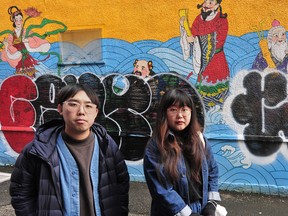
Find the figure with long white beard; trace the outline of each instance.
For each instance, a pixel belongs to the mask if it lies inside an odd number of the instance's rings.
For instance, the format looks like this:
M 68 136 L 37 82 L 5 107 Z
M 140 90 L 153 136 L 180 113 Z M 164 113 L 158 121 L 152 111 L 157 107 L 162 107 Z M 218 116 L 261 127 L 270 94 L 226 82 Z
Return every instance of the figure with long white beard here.
M 262 39 L 260 39 L 259 44 L 261 51 L 257 56 L 252 66 L 252 69 L 256 69 L 260 71 L 273 71 L 276 69 L 285 73 L 287 73 L 288 57 L 288 49 L 287 42 L 286 31 L 284 27 L 279 24 L 281 23 L 277 20 L 272 21 L 272 26 L 268 32 L 267 39 L 268 40 Z

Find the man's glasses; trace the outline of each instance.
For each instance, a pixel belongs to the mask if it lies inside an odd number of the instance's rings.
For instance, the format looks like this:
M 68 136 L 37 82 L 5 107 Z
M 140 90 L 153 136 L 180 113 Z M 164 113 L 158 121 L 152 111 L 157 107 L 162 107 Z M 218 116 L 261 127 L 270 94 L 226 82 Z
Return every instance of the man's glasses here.
M 180 108 L 174 107 L 169 107 L 167 110 L 168 113 L 172 115 L 178 115 L 179 113 L 183 115 L 181 116 L 187 116 L 191 114 L 192 110 L 192 109 L 187 106 L 185 106 Z
M 98 106 L 92 103 L 88 103 L 80 104 L 79 102 L 75 101 L 64 101 L 63 104 L 64 102 L 67 106 L 67 110 L 72 112 L 76 112 L 79 111 L 80 107 L 81 106 L 82 106 L 85 112 L 85 113 L 90 114 L 96 111 L 97 107 Z

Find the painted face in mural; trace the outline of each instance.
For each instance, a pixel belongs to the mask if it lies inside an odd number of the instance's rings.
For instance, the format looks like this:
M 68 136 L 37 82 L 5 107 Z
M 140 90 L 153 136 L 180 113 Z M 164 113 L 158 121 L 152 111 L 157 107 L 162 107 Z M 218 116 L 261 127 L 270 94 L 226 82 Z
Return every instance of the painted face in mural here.
M 98 112 L 97 106 L 92 103 L 90 99 L 84 91 L 79 91 L 75 96 L 68 99 L 62 105 L 58 104 L 58 112 L 62 115 L 65 122 L 65 132 L 70 136 L 78 140 L 84 139 L 88 137 L 90 132 L 90 128 L 94 122 L 97 116 Z
M 217 0 L 205 0 L 203 4 L 203 9 L 205 12 L 209 11 L 213 11 L 217 9 L 219 7 L 219 3 L 218 5 Z
M 207 17 L 213 13 L 211 12 L 217 11 L 218 7 L 219 7 L 219 3 L 217 3 L 217 0 L 205 0 L 203 4 L 202 3 L 202 7 L 201 14 L 203 19 L 206 20 Z
M 285 29 L 280 27 L 281 28 L 275 28 L 277 29 L 273 30 L 272 39 L 271 37 L 272 42 L 281 44 L 282 43 L 286 41 L 286 33 Z
M 16 16 L 15 15 L 14 22 L 16 26 L 16 29 L 21 29 L 23 25 L 23 18 L 20 14 Z
M 167 116 L 168 126 L 173 130 L 177 131 L 181 131 L 185 129 L 189 124 L 191 119 L 191 108 L 187 106 L 181 107 L 180 107 L 177 105 L 173 105 L 169 107 L 168 108 L 166 112 L 167 112 Z
M 280 27 L 275 29 L 274 29 L 272 33 L 272 36 L 269 41 L 269 48 L 270 46 L 272 56 L 276 58 L 279 61 L 283 61 L 287 53 L 287 45 L 286 32 L 284 28 Z
M 136 75 L 141 76 L 144 78 L 148 76 L 149 76 L 150 72 L 148 64 L 148 62 L 144 60 L 140 60 L 138 61 L 137 61 L 134 67 L 133 73 Z

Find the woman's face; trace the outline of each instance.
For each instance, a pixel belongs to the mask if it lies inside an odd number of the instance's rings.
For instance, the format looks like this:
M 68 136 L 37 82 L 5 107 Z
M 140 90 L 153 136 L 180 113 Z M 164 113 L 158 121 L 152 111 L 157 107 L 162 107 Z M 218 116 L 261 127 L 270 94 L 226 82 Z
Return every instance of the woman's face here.
M 14 22 L 16 26 L 16 28 L 22 28 L 23 22 L 23 18 L 20 14 L 16 16 L 15 15 Z
M 190 107 L 186 106 L 180 107 L 177 105 L 173 105 L 169 107 L 168 108 L 166 112 L 167 112 L 167 116 L 168 126 L 173 130 L 177 131 L 181 131 L 185 129 L 189 124 L 190 123 L 192 110 Z

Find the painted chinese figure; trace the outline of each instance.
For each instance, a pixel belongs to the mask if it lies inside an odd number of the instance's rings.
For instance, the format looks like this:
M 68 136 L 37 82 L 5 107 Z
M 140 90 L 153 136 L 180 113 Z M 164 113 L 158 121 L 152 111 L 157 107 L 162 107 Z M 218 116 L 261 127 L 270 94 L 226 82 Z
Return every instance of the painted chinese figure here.
M 35 77 L 36 70 L 34 65 L 38 65 L 39 61 L 33 58 L 30 54 L 32 52 L 45 52 L 49 51 L 50 47 L 50 43 L 45 39 L 40 38 L 36 36 L 28 36 L 33 33 L 32 31 L 28 32 L 24 27 L 25 22 L 28 18 L 40 16 L 40 12 L 33 8 L 29 8 L 25 11 L 28 17 L 24 22 L 23 17 L 22 11 L 15 6 L 13 6 L 8 9 L 9 16 L 14 28 L 13 33 L 8 35 L 8 37 L 4 39 L 3 44 L 4 42 L 4 49 L 2 53 L 1 57 L 3 61 L 7 61 L 12 67 L 16 68 L 16 74 L 22 74 L 26 75 L 30 77 Z
M 201 9 L 201 13 L 194 19 L 192 26 L 189 26 L 188 21 L 188 9 L 179 10 L 180 20 L 180 31 L 181 35 L 180 42 L 182 48 L 184 60 L 185 60 L 192 56 L 192 58 L 194 73 L 198 75 L 197 84 L 198 82 L 198 89 L 201 95 L 209 98 L 213 97 L 218 102 L 222 103 L 228 90 L 229 83 L 229 70 L 228 65 L 224 51 L 224 46 L 228 33 L 228 25 L 227 14 L 222 13 L 221 0 L 205 0 L 203 3 L 198 5 L 198 9 Z
M 274 20 L 272 23 L 272 27 L 270 28 L 268 32 L 267 39 L 260 37 L 259 46 L 261 51 L 260 52 L 255 59 L 254 63 L 253 64 L 252 69 L 256 69 L 260 71 L 272 70 L 276 69 L 285 73 L 287 73 L 288 55 L 288 50 L 286 32 L 285 28 L 282 26 L 278 20 Z M 259 36 L 261 35 L 258 32 Z

